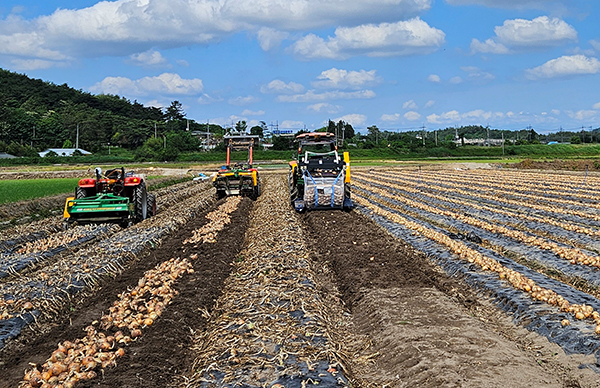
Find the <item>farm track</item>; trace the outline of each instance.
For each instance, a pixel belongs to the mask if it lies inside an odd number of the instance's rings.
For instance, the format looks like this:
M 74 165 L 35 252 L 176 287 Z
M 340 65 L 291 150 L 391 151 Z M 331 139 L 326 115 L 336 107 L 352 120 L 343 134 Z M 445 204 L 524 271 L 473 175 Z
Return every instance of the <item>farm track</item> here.
M 341 345 L 348 333 L 347 327 L 335 289 L 326 289 L 327 280 L 317 274 L 311 248 L 301 225 L 300 217 L 293 211 L 287 200 L 287 184 L 285 176 L 281 174 L 264 181 L 264 189 L 253 210 L 244 248 L 235 264 L 234 270 L 225 283 L 223 294 L 218 301 L 207 330 L 196 334 L 194 344 L 196 359 L 192 373 L 184 377 L 178 386 L 187 388 L 204 387 L 242 386 L 247 388 L 270 387 L 304 387 L 315 385 L 330 387 L 347 387 L 349 383 L 344 361 L 351 357 Z

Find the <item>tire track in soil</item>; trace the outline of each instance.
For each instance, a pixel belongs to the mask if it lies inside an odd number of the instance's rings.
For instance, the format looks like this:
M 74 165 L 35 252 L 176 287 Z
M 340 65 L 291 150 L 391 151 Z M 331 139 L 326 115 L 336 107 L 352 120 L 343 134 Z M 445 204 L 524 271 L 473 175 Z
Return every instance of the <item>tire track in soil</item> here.
M 221 292 L 224 280 L 229 276 L 233 262 L 241 250 L 249 220 L 248 215 L 254 203 L 245 198 L 231 215 L 232 222 L 218 234 L 216 243 L 200 244 L 195 248 L 189 245 L 183 245 L 183 241 L 191 236 L 193 231 L 209 222 L 204 216 L 218 207 L 223 201 L 216 203 L 171 236 L 165 239 L 161 245 L 147 254 L 119 276 L 104 283 L 101 289 L 78 306 L 72 306 L 64 313 L 63 320 L 29 330 L 0 353 L 0 368 L 3 377 L 0 383 L 0 388 L 16 387 L 23 377 L 24 369 L 30 369 L 30 362 L 42 364 L 56 348 L 56 344 L 66 340 L 73 341 L 83 335 L 83 329 L 106 313 L 118 294 L 136 285 L 145 272 L 160 263 L 173 257 L 188 257 L 194 253 L 199 256 L 194 262 L 194 273 L 183 276 L 175 285 L 178 294 L 155 323 L 145 330 L 142 337 L 125 348 L 126 352 L 115 368 L 109 368 L 96 379 L 79 383 L 76 387 L 165 387 L 190 368 L 194 357 L 189 348 L 193 333 L 204 330 L 207 322 L 202 311 L 211 311 Z
M 386 387 L 491 386 L 515 387 L 530 386 L 564 387 L 597 386 L 597 376 L 589 370 L 576 370 L 581 360 L 569 358 L 558 346 L 535 334 L 513 325 L 509 318 L 458 280 L 451 278 L 431 264 L 427 257 L 404 242 L 394 237 L 359 212 L 324 211 L 307 213 L 303 217 L 304 226 L 317 254 L 314 259 L 329 268 L 347 309 L 351 312 L 356 336 L 368 336 L 372 345 L 362 352 L 362 357 L 379 353 L 373 363 L 355 362 L 350 365 L 356 379 L 365 387 Z

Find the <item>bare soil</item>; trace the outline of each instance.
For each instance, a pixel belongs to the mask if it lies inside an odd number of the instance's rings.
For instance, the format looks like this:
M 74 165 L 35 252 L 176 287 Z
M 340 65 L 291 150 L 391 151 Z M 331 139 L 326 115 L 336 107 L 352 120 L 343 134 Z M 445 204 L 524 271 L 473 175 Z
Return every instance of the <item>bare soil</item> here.
M 354 376 L 363 386 L 394 387 L 519 387 L 530 386 L 569 387 L 600 387 L 600 378 L 593 371 L 576 369 L 584 361 L 583 357 L 567 356 L 558 346 L 535 334 L 513 325 L 509 318 L 483 297 L 475 294 L 465 285 L 434 267 L 427 257 L 390 235 L 380 227 L 356 212 L 349 213 L 328 211 L 310 213 L 303 217 L 315 248 L 318 252 L 316 259 L 328 266 L 332 271 L 346 307 L 350 313 L 357 334 L 369 337 L 372 346 L 364 350 L 363 356 L 372 356 L 372 364 L 356 363 L 351 364 Z
M 507 165 L 507 167 L 522 169 L 552 170 L 561 171 L 596 171 L 594 172 L 600 171 L 600 160 L 594 159 L 575 159 L 559 160 L 561 159 L 539 161 L 528 159 L 526 159 L 521 162 Z

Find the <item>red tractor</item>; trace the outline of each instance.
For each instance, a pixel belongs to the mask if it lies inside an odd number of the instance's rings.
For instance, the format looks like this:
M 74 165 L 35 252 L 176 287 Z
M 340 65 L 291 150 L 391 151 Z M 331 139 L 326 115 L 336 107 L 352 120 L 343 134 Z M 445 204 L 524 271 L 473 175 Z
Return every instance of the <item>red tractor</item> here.
M 131 171 L 126 173 L 124 168 L 108 170 L 103 176 L 101 168 L 95 168 L 95 178 L 81 179 L 75 192 L 75 197 L 67 198 L 64 215 L 67 225 L 76 222 L 83 224 L 94 223 L 116 222 L 125 227 L 141 221 L 156 214 L 156 200 L 154 195 L 147 193 L 145 180 L 144 176 L 136 175 Z

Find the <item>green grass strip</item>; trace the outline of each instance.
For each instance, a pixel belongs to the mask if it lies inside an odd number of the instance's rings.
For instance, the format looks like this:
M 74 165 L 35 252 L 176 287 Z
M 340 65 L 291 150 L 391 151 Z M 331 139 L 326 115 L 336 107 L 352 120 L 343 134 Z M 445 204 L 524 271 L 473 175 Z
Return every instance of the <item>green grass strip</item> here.
M 76 187 L 80 178 L 62 178 L 58 179 L 39 179 L 17 180 L 0 180 L 0 204 L 50 196 L 60 194 L 74 193 Z

